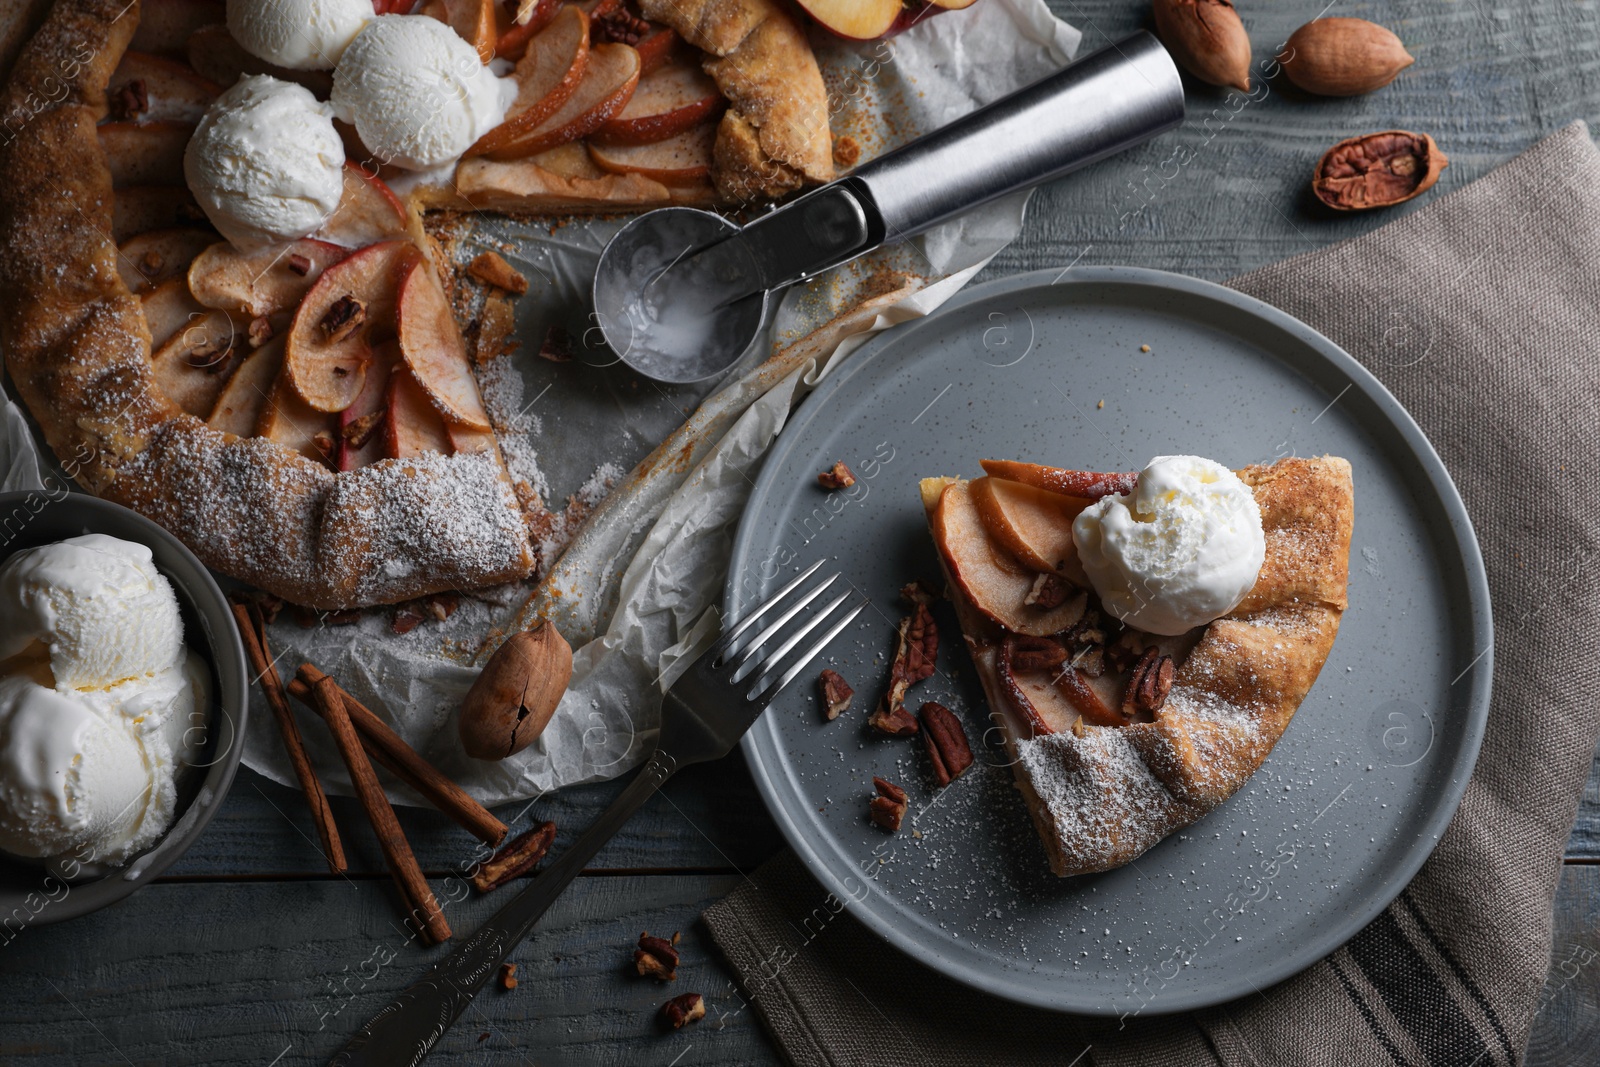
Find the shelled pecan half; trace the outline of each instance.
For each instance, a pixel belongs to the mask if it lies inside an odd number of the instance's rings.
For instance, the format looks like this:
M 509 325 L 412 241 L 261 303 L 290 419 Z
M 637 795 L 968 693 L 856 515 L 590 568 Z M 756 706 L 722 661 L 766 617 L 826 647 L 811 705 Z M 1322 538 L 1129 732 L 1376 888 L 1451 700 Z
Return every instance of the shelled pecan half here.
M 871 799 L 869 807 L 869 816 L 874 823 L 891 832 L 898 832 L 908 807 L 908 795 L 898 786 L 884 779 L 875 776 L 872 781 L 877 794 Z
M 973 764 L 973 756 L 959 718 L 947 708 L 935 702 L 925 702 L 920 711 L 923 737 L 933 768 L 936 781 L 942 788 L 966 771 Z

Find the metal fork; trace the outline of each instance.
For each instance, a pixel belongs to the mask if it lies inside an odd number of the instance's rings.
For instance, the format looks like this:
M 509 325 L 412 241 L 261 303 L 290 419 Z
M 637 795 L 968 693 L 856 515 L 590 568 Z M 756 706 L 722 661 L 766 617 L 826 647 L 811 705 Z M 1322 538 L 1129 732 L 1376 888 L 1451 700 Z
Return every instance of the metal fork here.
M 835 573 L 800 591 L 823 564 L 819 560 L 728 630 L 669 689 L 664 697 L 657 748 L 631 783 L 579 839 L 479 929 L 375 1015 L 330 1062 L 331 1067 L 410 1067 L 425 1057 L 570 882 L 617 831 L 679 768 L 727 756 L 762 712 L 866 606 L 865 597 L 848 589 L 800 622 L 796 618 L 840 577 Z M 807 637 L 827 623 L 825 633 L 796 657 L 790 655 Z

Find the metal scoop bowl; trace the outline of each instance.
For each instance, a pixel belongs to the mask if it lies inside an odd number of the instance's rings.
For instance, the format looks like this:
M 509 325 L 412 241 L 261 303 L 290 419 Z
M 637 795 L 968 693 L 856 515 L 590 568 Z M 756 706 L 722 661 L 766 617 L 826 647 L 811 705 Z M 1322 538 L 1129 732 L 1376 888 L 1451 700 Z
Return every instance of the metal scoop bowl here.
M 626 365 L 659 382 L 686 383 L 712 378 L 730 368 L 761 336 L 773 294 L 884 245 L 904 240 L 994 199 L 1040 184 L 1148 140 L 1184 121 L 1184 100 L 1180 76 L 1170 56 L 1153 36 L 1141 31 L 881 157 L 742 226 L 712 213 L 688 208 L 661 208 L 633 219 L 614 236 L 600 256 L 593 291 L 596 320 L 609 345 Z

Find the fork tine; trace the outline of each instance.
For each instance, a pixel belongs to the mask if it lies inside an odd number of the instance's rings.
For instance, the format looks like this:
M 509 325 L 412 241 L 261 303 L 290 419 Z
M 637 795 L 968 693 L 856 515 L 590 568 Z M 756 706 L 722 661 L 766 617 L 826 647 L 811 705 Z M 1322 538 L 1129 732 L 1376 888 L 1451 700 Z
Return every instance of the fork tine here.
M 725 659 L 738 656 L 738 670 L 730 680 L 737 681 L 749 673 L 745 668 L 753 663 L 763 645 L 777 634 L 800 612 L 835 581 L 840 576 L 836 573 L 829 576 L 801 597 L 761 631 L 749 644 L 737 649 L 731 647 L 723 653 Z
M 747 616 L 724 633 L 717 643 L 719 656 L 725 656 L 736 639 L 747 630 L 765 613 L 776 605 L 791 592 L 814 574 L 822 565 L 824 560 L 819 559 L 803 571 L 777 592 L 766 599 Z
M 746 698 L 753 702 L 764 703 L 772 699 L 801 673 L 867 606 L 868 600 L 864 597 L 840 619 L 771 685 L 763 689 L 762 685 L 777 666 L 782 654 L 767 658 L 767 663 L 772 664 L 772 669 L 764 673 L 748 693 Z M 785 645 L 784 652 L 824 619 L 845 598 L 841 597 L 832 604 L 792 640 Z
M 739 668 L 729 679 L 733 682 L 738 682 L 758 670 L 768 673 L 785 656 L 812 630 L 852 594 L 848 589 L 839 594 L 833 601 L 817 611 L 806 624 L 791 635 L 776 650 L 758 656 L 759 646 L 752 646 Z M 780 625 L 794 612 L 790 612 L 773 627 Z

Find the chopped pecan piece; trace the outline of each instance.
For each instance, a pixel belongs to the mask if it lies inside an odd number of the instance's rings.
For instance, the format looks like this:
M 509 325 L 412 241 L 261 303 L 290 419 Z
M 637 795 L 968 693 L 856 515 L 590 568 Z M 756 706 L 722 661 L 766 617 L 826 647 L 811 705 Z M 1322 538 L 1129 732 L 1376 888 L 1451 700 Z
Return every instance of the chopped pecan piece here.
M 938 648 L 938 630 L 928 603 L 915 604 L 912 614 L 900 620 L 897 650 L 890 669 L 889 687 L 869 720 L 869 725 L 884 735 L 896 737 L 910 736 L 918 731 L 916 720 L 904 707 L 905 695 L 910 686 L 930 676 L 934 671 Z
M 330 344 L 338 343 L 348 338 L 364 325 L 366 318 L 366 305 L 352 295 L 347 294 L 338 298 L 329 308 L 319 323 L 319 330 L 324 341 Z
M 1152 645 L 1146 649 L 1132 670 L 1127 682 L 1121 707 L 1122 715 L 1131 719 L 1141 712 L 1153 714 L 1160 710 L 1169 695 L 1175 675 L 1175 665 L 1172 658 L 1161 654 L 1158 646 Z
M 674 1029 L 681 1029 L 684 1025 L 697 1021 L 705 1016 L 706 1012 L 702 995 L 697 993 L 686 993 L 668 1000 L 660 1010 L 660 1017 L 664 1023 Z
M 1143 642 L 1139 634 L 1131 630 L 1125 630 L 1115 642 L 1105 647 L 1105 662 L 1111 669 L 1120 671 L 1129 669 L 1143 654 Z
M 673 941 L 650 935 L 645 931 L 640 937 L 633 956 L 638 975 L 654 977 L 662 981 L 673 981 L 676 977 L 676 969 L 680 960 L 679 954 Z
M 850 706 L 854 693 L 853 689 L 837 672 L 830 669 L 824 669 L 819 676 L 819 682 L 827 719 L 831 721 L 835 719 Z
M 303 277 L 308 275 L 313 265 L 309 257 L 301 254 L 290 254 L 287 258 L 286 263 L 287 267 L 296 274 Z
M 397 635 L 403 635 L 413 631 L 425 618 L 421 607 L 415 602 L 398 606 L 395 611 L 391 620 L 391 631 Z
M 460 598 L 458 594 L 451 592 L 433 594 L 424 600 L 424 607 L 430 616 L 440 622 L 446 621 L 458 609 L 460 602 Z
M 1024 604 L 1046 610 L 1054 609 L 1064 603 L 1074 592 L 1074 588 L 1059 575 L 1051 572 L 1041 572 L 1036 578 L 1030 591 L 1024 598 Z
M 326 431 L 320 431 L 313 435 L 312 442 L 323 459 L 332 462 L 336 457 L 336 440 L 333 433 Z
M 817 476 L 818 485 L 829 490 L 852 487 L 857 481 L 853 473 L 847 465 L 841 461 L 837 461 L 830 469 L 821 473 Z
M 620 5 L 595 16 L 590 39 L 596 43 L 615 42 L 631 46 L 636 44 L 651 33 L 652 27 L 650 22 Z
M 510 265 L 501 255 L 492 251 L 486 251 L 474 258 L 467 267 L 468 274 L 479 280 L 503 290 L 518 295 L 524 294 L 528 291 L 529 285 L 527 278 Z
M 546 855 L 556 835 L 555 823 L 547 821 L 519 836 L 502 847 L 471 874 L 470 881 L 481 892 L 490 892 L 516 877 L 529 872 Z
M 1055 671 L 1067 661 L 1068 655 L 1066 648 L 1052 638 L 1017 635 L 1012 640 L 1011 668 L 1017 671 Z
M 922 705 L 920 716 L 923 729 L 922 735 L 932 763 L 936 781 L 941 787 L 947 785 L 972 765 L 973 757 L 959 718 L 947 708 L 935 702 L 927 702 Z
M 353 448 L 359 449 L 365 446 L 383 423 L 387 414 L 385 409 L 379 409 L 352 420 L 341 427 L 340 432 L 343 439 Z
M 1084 648 L 1075 655 L 1072 660 L 1072 666 L 1089 677 L 1096 678 L 1103 675 L 1105 668 L 1104 658 L 1105 652 L 1103 646 L 1091 645 Z
M 558 363 L 570 362 L 573 358 L 572 339 L 567 330 L 560 326 L 552 326 L 548 331 L 538 353 L 540 357 L 548 361 Z
M 908 798 L 906 793 L 897 785 L 875 776 L 872 781 L 877 794 L 871 799 L 869 807 L 869 816 L 874 823 L 891 832 L 898 832 L 908 807 Z
M 274 336 L 274 329 L 269 319 L 265 316 L 258 316 L 251 320 L 248 329 L 248 338 L 251 348 L 257 348 L 269 341 Z
M 900 591 L 900 596 L 905 602 L 913 607 L 920 604 L 931 604 L 940 598 L 939 594 L 923 580 L 918 579 L 903 586 Z
M 128 121 L 133 120 L 149 111 L 149 104 L 146 84 L 143 78 L 134 78 L 113 91 L 108 101 L 111 117 L 120 121 Z
M 498 978 L 500 986 L 506 990 L 514 990 L 518 985 L 518 981 L 515 976 L 517 969 L 517 964 L 508 962 L 501 965 Z
M 212 336 L 196 328 L 192 339 L 186 334 L 184 340 L 190 346 L 183 356 L 185 363 L 191 367 L 211 373 L 219 373 L 229 365 L 233 352 L 235 339 L 231 331 L 225 335 Z

